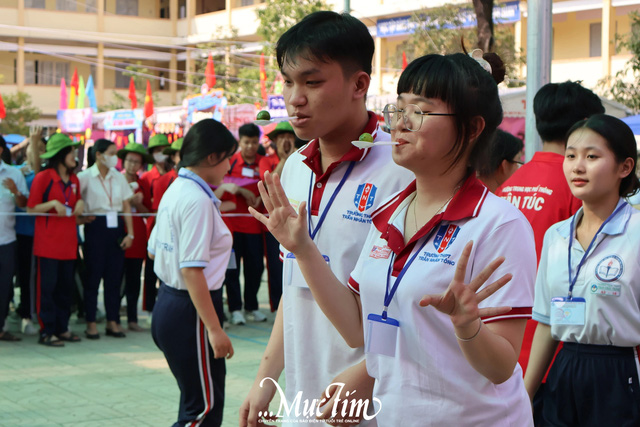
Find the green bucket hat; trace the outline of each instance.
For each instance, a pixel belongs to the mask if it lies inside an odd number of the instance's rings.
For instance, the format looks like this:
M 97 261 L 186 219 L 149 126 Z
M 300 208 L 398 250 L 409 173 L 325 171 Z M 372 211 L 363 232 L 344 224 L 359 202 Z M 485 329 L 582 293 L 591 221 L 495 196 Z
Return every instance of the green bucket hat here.
M 166 147 L 170 146 L 167 136 L 163 134 L 156 134 L 150 138 L 149 143 L 147 148 L 149 152 L 154 148 L 159 147 Z
M 144 163 L 148 163 L 153 162 L 150 156 L 147 152 L 145 148 L 142 144 L 131 142 L 126 145 L 123 149 L 121 149 L 117 152 L 117 156 L 124 161 L 126 154 L 130 152 L 140 154 L 142 157 Z
M 163 154 L 172 155 L 180 150 L 182 146 L 183 142 L 183 138 L 178 138 L 180 139 L 177 139 L 172 143 L 170 147 L 168 147 L 163 150 Z
M 277 137 L 280 133 L 289 132 L 295 135 L 295 133 L 292 126 L 291 125 L 288 121 L 282 121 L 277 124 L 274 130 L 267 134 L 268 138 L 275 142 L 275 141 Z
M 81 142 L 74 142 L 68 135 L 61 133 L 56 133 L 49 138 L 46 145 L 46 152 L 39 156 L 44 159 L 48 159 L 53 157 L 61 150 L 69 146 L 74 147 L 81 145 Z

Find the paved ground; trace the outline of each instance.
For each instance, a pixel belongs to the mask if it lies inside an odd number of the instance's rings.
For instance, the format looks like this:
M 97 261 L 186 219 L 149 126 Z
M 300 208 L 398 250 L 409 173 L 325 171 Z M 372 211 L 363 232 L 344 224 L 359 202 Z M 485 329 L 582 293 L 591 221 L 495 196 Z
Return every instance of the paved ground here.
M 24 340 L 18 343 L 0 342 L 0 426 L 101 426 L 109 427 L 128 426 L 169 426 L 176 420 L 179 392 L 162 354 L 155 346 L 149 332 L 130 332 L 125 339 L 105 337 L 103 323 L 98 325 L 102 336 L 98 341 L 85 340 L 76 344 L 68 344 L 63 348 L 50 348 L 37 344 L 37 337 L 20 335 Z M 269 321 L 262 323 L 249 322 L 243 326 L 228 325 L 226 330 L 234 345 L 235 356 L 227 362 L 226 399 L 223 426 L 238 426 L 238 409 L 254 379 L 260 359 L 270 334 L 274 316 L 267 307 L 266 282 L 262 284 L 259 298 L 262 311 L 268 313 Z M 77 324 L 74 316 L 71 322 L 72 329 L 80 335 L 85 325 Z M 12 332 L 17 333 L 20 324 L 10 318 L 9 325 Z M 141 313 L 141 325 L 149 321 L 145 314 Z

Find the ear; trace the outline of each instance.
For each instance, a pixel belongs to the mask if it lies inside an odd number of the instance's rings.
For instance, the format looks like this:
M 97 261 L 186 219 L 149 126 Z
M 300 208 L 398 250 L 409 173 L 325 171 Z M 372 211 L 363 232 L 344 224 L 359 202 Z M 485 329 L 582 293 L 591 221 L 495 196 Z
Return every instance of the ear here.
M 484 129 L 485 125 L 484 117 L 480 116 L 475 116 L 471 119 L 470 128 L 471 132 L 470 133 L 470 138 L 472 141 L 477 139 Z
M 632 174 L 635 164 L 635 163 L 634 159 L 630 158 L 626 158 L 623 162 L 619 164 L 619 177 L 623 179 L 627 177 L 631 172 Z
M 508 160 L 504 159 L 504 161 L 503 159 L 494 173 L 494 177 L 500 186 L 506 179 L 505 179 L 510 163 Z
M 355 87 L 354 94 L 354 99 L 361 99 L 365 97 L 368 91 L 370 84 L 371 79 L 370 75 L 363 71 L 357 71 L 351 78 Z

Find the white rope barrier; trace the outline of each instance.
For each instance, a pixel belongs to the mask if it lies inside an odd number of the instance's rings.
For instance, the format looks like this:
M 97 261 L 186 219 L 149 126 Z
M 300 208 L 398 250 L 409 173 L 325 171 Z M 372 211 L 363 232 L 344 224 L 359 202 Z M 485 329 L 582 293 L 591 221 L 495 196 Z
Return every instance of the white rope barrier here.
M 51 213 L 39 213 L 17 212 L 0 212 L 0 217 L 5 216 L 27 216 L 25 217 L 34 216 L 32 217 L 40 216 L 57 217 L 61 217 L 60 215 Z M 117 216 L 146 217 L 154 217 L 158 215 L 155 213 L 118 213 Z M 224 217 L 253 217 L 250 213 L 222 213 L 221 216 Z M 100 216 L 107 216 L 107 213 L 85 213 L 81 215 L 85 217 Z M 264 215 L 268 216 L 267 214 Z

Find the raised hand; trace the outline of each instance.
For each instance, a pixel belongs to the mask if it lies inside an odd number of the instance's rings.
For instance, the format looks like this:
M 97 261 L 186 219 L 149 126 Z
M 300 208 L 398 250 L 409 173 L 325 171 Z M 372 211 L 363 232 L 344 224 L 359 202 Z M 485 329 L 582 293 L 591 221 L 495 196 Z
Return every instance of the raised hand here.
M 420 302 L 420 306 L 425 307 L 430 305 L 439 311 L 449 315 L 454 326 L 458 330 L 468 330 L 472 332 L 463 336 L 472 336 L 475 331 L 471 331 L 476 325 L 476 321 L 482 317 L 500 315 L 510 311 L 512 307 L 500 307 L 478 308 L 479 303 L 494 293 L 511 280 L 512 274 L 506 274 L 480 291 L 478 290 L 504 261 L 505 257 L 499 257 L 494 260 L 486 267 L 468 284 L 464 283 L 467 265 L 473 245 L 470 240 L 464 248 L 457 265 L 453 279 L 445 292 L 439 295 L 424 295 Z
M 273 235 L 286 249 L 295 254 L 303 246 L 313 242 L 308 234 L 306 203 L 302 202 L 297 213 L 290 203 L 282 186 L 278 175 L 266 172 L 264 178 L 264 182 L 259 182 L 258 186 L 263 203 L 269 214 L 269 218 L 250 207 L 249 212 L 259 221 L 266 226 Z

